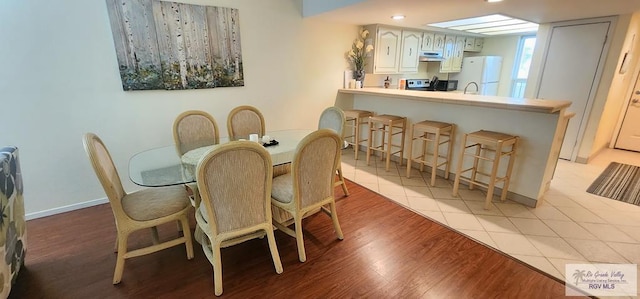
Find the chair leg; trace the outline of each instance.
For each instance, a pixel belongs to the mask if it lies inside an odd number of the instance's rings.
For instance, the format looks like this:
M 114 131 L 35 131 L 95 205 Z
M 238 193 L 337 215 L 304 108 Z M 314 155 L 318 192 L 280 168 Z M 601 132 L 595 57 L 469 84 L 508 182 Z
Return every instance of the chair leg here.
M 408 134 L 410 139 L 408 148 L 407 149 L 407 154 L 408 160 L 407 158 L 407 163 L 406 178 L 410 178 L 412 162 L 413 158 L 412 156 L 413 154 L 413 146 L 414 140 L 413 136 L 414 132 L 414 128 L 410 126 L 409 130 L 409 134 Z
M 150 228 L 151 231 L 152 241 L 154 245 L 161 243 L 159 241 L 159 236 L 158 231 L 156 226 Z
M 124 257 L 127 252 L 127 241 L 129 233 L 127 232 L 118 232 L 117 242 L 118 244 L 118 248 L 117 259 L 114 273 L 113 282 L 114 285 L 120 283 L 123 273 L 125 261 L 125 257 Z
M 188 219 L 186 215 L 184 215 L 179 221 L 182 226 L 183 237 L 185 238 L 185 244 L 187 255 L 187 259 L 189 260 L 193 259 L 194 255 L 192 238 L 190 229 Z
M 358 160 L 359 143 L 360 135 L 359 137 L 360 131 L 359 127 L 360 125 L 360 118 L 358 117 L 356 117 L 354 121 L 355 125 L 355 131 L 353 139 L 354 155 L 354 159 L 357 160 Z
M 503 189 L 501 197 L 501 201 L 505 201 L 508 192 L 508 188 L 510 183 L 511 175 L 513 167 L 515 160 L 515 152 L 517 148 L 518 140 L 517 138 L 515 142 L 511 147 L 511 153 L 509 156 L 509 161 L 508 163 L 506 176 L 505 180 L 503 184 Z
M 385 165 L 385 171 L 389 172 L 391 156 L 392 145 L 393 127 L 392 125 L 388 125 L 389 134 L 387 142 L 386 160 Z
M 336 206 L 334 201 L 333 200 L 330 204 L 331 212 L 331 216 L 334 227 L 335 230 L 338 237 L 338 239 L 343 240 L 344 238 L 343 233 L 340 226 L 337 215 L 337 211 Z
M 114 253 L 117 253 L 118 251 L 118 236 L 116 236 L 115 240 L 114 249 Z
M 343 192 L 344 192 L 345 196 L 349 196 L 349 194 L 344 177 L 343 176 L 342 170 L 340 164 L 337 169 L 337 173 L 340 181 Z
M 446 161 L 445 174 L 444 178 L 448 181 L 450 173 L 452 153 L 454 140 L 453 141 L 455 128 L 453 125 L 449 133 L 447 144 L 448 149 L 447 150 L 447 156 Z
M 223 292 L 222 279 L 222 269 L 221 256 L 220 243 L 217 241 L 211 244 L 214 264 L 213 266 L 214 274 L 214 292 L 216 296 L 220 296 Z
M 480 159 L 479 158 L 480 155 L 486 156 L 486 152 L 483 153 L 483 149 L 481 144 L 478 143 L 474 146 L 476 146 L 475 156 L 474 157 L 473 168 L 471 172 L 471 175 L 469 185 L 469 190 L 473 190 L 474 186 L 475 186 L 476 178 L 477 173 Z
M 499 164 L 501 158 L 502 148 L 502 142 L 498 142 L 496 149 L 489 182 L 488 186 L 487 195 L 485 201 L 485 209 L 490 209 L 494 190 L 496 181 Z
M 463 166 L 463 162 L 465 150 L 467 135 L 466 137 L 466 133 L 463 137 L 463 139 L 461 144 L 456 174 L 454 182 L 453 191 L 453 196 L 456 197 L 458 196 L 458 192 L 459 188 L 461 173 Z
M 439 157 L 439 149 L 440 139 L 441 135 L 439 129 L 435 134 L 435 139 L 433 147 L 432 168 L 431 178 L 430 183 L 431 186 L 435 186 L 436 177 L 438 165 Z
M 367 143 L 366 154 L 366 161 L 367 167 L 370 163 L 370 157 L 373 139 L 374 132 L 372 129 L 372 123 L 369 119 L 368 126 L 369 126 L 368 131 L 369 131 Z
M 304 247 L 304 243 L 302 227 L 302 215 L 294 215 L 295 219 L 294 220 L 296 239 L 299 257 L 300 262 L 305 262 L 306 260 L 306 255 Z
M 273 229 L 268 229 L 264 230 L 266 231 L 268 241 L 271 254 L 274 264 L 277 275 L 283 272 L 283 268 L 281 262 L 278 251 L 274 236 Z

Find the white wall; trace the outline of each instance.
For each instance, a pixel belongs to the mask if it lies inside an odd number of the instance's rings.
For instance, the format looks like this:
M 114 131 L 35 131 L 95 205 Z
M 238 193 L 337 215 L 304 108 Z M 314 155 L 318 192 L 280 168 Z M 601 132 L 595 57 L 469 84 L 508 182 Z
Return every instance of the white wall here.
M 262 1 L 240 0 L 193 0 L 188 3 L 239 8 L 245 82 L 244 87 L 175 91 L 122 91 L 105 1 L 67 0 L 54 3 L 34 0 L 0 0 L 0 34 L 2 41 L 0 48 L 0 104 L 2 108 L 0 145 L 15 145 L 19 147 L 25 190 L 25 205 L 28 216 L 36 217 L 64 210 L 66 206 L 106 197 L 83 151 L 81 137 L 86 132 L 96 132 L 110 149 L 127 191 L 139 189 L 128 180 L 127 163 L 132 155 L 145 149 L 172 144 L 172 123 L 177 114 L 189 109 L 202 109 L 212 114 L 217 121 L 222 134 L 226 135 L 226 116 L 233 107 L 245 104 L 257 106 L 264 113 L 268 130 L 291 128 L 315 128 L 321 110 L 335 103 L 336 89 L 342 86 L 342 71 L 348 66 L 344 56 L 357 32 L 354 26 L 329 24 L 311 20 L 303 20 L 301 16 L 301 0 L 278 0 Z

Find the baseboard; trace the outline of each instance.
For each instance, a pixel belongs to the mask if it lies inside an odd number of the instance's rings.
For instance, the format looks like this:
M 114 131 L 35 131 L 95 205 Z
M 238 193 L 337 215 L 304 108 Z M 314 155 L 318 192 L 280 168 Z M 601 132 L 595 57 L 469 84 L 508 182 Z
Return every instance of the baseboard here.
M 54 215 L 67 212 L 98 205 L 108 203 L 108 199 L 106 198 L 102 198 L 88 201 L 69 205 L 51 209 L 32 213 L 25 214 L 25 220 L 30 220 Z

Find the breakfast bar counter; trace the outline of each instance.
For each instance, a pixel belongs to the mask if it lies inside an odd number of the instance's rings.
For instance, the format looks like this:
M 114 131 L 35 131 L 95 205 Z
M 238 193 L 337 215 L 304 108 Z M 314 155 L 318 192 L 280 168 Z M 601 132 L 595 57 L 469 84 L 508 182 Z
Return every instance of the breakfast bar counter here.
M 565 100 L 524 99 L 466 94 L 455 92 L 422 91 L 374 88 L 362 88 L 360 89 L 339 89 L 336 101 L 336 105 L 344 109 L 355 109 L 368 110 L 378 114 L 389 114 L 407 117 L 408 125 L 425 120 L 446 122 L 455 124 L 456 134 L 453 145 L 454 152 L 451 158 L 452 172 L 456 169 L 459 149 L 463 134 L 481 130 L 489 130 L 519 136 L 520 140 L 512 175 L 508 198 L 517 202 L 533 207 L 540 203 L 551 182 L 570 115 L 566 115 L 566 109 L 572 102 Z M 506 167 L 505 163 L 501 163 L 501 168 Z M 452 173 L 450 179 L 456 176 Z

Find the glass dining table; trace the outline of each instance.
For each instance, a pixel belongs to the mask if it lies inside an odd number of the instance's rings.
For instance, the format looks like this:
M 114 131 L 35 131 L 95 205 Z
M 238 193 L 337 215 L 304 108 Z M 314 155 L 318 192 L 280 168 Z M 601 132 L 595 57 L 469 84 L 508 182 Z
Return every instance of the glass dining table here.
M 197 164 L 202 156 L 218 145 L 207 146 L 195 149 L 188 152 L 181 156 L 178 153 L 175 145 L 171 145 L 143 151 L 132 156 L 129 162 L 129 174 L 131 181 L 140 186 L 155 187 L 177 185 L 196 182 L 196 170 Z M 272 161 L 274 166 L 290 163 L 293 159 L 296 147 L 303 138 L 314 130 L 282 130 L 280 131 L 272 131 L 266 133 L 271 139 L 277 141 L 277 144 L 264 146 L 271 155 Z M 220 137 L 220 145 L 236 139 L 225 137 Z

